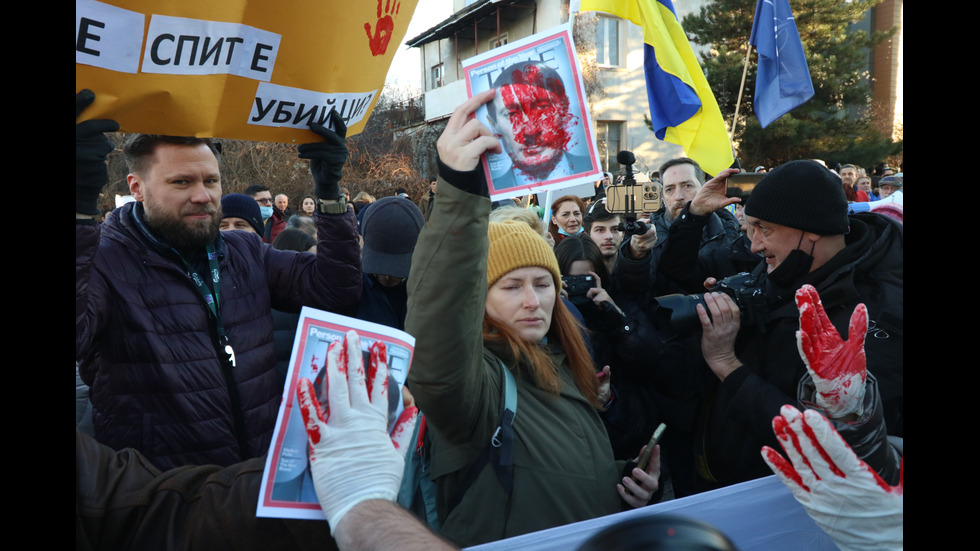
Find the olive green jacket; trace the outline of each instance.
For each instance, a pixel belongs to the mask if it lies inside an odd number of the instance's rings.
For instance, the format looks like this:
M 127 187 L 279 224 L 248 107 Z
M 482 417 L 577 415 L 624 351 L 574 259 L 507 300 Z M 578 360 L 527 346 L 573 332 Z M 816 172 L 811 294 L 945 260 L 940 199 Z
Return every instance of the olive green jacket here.
M 622 465 L 615 462 L 605 429 L 595 410 L 576 388 L 559 349 L 552 350 L 564 383 L 559 397 L 539 389 L 514 369 L 517 386 L 513 479 L 513 494 L 508 498 L 493 469 L 487 465 L 454 510 L 448 510 L 457 488 L 472 463 L 485 448 L 500 421 L 503 377 L 497 355 L 512 369 L 514 360 L 484 347 L 482 327 L 487 291 L 486 272 L 487 268 L 489 199 L 467 193 L 440 181 L 439 200 L 418 239 L 408 283 L 408 312 L 405 329 L 417 339 L 408 385 L 427 421 L 432 441 L 432 476 L 437 486 L 437 505 L 444 536 L 464 547 L 622 511 L 623 504 L 616 490 Z

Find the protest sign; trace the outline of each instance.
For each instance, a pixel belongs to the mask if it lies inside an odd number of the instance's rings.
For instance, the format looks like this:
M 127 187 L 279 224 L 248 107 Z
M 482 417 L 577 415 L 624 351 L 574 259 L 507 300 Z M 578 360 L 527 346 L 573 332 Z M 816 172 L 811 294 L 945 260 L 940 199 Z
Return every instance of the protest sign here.
M 463 61 L 468 97 L 493 88 L 498 90 L 493 101 L 479 108 L 476 117 L 492 130 L 502 142 L 503 154 L 485 154 L 484 167 L 492 200 L 569 187 L 601 178 L 601 168 L 570 25 L 564 25 L 491 50 Z
M 120 123 L 122 131 L 279 142 L 310 142 L 316 137 L 307 128 L 310 121 L 322 122 L 334 108 L 348 124 L 348 136 L 361 131 L 376 103 L 394 54 L 406 31 L 418 0 L 383 0 L 347 3 L 331 2 L 276 2 L 269 0 L 226 0 L 218 3 L 195 0 L 76 0 L 76 92 L 88 87 L 97 97 L 81 119 L 110 118 Z
M 401 391 L 411 364 L 415 342 L 414 337 L 396 329 L 307 307 L 303 307 L 295 336 L 281 404 L 262 478 L 256 516 L 264 517 L 326 520 L 316 495 L 309 469 L 307 434 L 296 396 L 296 392 L 300 378 L 308 378 L 318 390 L 323 387 L 328 347 L 333 341 L 342 341 L 348 330 L 353 329 L 358 333 L 366 367 L 369 362 L 368 352 L 374 342 L 381 342 L 386 346 L 389 378 L 389 433 L 394 427 L 395 421 L 404 409 Z M 319 395 L 322 404 L 327 402 L 325 395 Z

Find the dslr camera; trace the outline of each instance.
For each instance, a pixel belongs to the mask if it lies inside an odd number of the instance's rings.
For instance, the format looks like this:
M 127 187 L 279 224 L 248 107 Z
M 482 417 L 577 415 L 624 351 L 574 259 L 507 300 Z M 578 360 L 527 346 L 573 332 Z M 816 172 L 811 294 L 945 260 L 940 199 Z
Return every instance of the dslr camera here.
M 566 290 L 568 295 L 569 301 L 579 307 L 592 302 L 587 296 L 587 292 L 596 285 L 595 278 L 591 275 L 586 274 L 584 275 L 574 275 L 562 276 L 562 281 L 566 283 Z
M 765 325 L 768 320 L 768 303 L 766 295 L 756 276 L 744 271 L 717 282 L 710 292 L 724 293 L 734 300 L 740 311 L 741 325 L 755 324 L 761 332 L 765 332 Z M 655 298 L 658 304 L 655 316 L 659 321 L 680 335 L 688 334 L 702 327 L 696 309 L 697 304 L 704 304 L 704 294 L 687 295 L 673 294 Z

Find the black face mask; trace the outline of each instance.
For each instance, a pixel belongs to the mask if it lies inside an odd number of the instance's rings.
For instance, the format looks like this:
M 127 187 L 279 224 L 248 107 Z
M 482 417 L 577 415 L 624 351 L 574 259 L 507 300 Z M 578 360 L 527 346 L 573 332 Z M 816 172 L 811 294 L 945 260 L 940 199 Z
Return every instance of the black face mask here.
M 777 268 L 768 274 L 767 278 L 779 287 L 788 288 L 801 277 L 810 272 L 814 257 L 798 248 L 790 252 Z M 801 234 L 801 238 L 798 247 L 802 244 L 803 234 Z M 811 254 L 815 246 L 815 242 L 811 250 Z

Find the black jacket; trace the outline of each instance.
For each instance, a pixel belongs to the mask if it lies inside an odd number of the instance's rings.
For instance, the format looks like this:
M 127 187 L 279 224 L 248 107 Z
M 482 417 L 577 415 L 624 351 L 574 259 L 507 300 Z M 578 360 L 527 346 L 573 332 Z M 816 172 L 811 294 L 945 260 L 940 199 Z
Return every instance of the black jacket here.
M 673 273 L 665 272 L 662 267 L 662 257 L 674 236 L 673 226 L 683 222 L 680 214 L 673 222 L 667 222 L 666 209 L 651 215 L 651 222 L 657 230 L 657 240 L 647 256 L 636 260 L 628 251 L 629 239 L 624 239 L 617 261 L 616 273 L 621 274 L 621 284 L 627 292 L 648 292 L 654 297 L 677 293 L 695 293 L 703 291 L 703 279 L 687 277 L 680 279 L 672 279 Z M 734 216 L 725 209 L 721 209 L 705 217 L 700 217 L 699 226 L 688 234 L 696 244 L 699 257 L 718 253 L 724 256 L 731 252 L 732 245 L 740 235 L 740 227 Z M 640 270 L 641 265 L 649 270 L 649 280 Z
M 162 472 L 135 450 L 128 448 L 117 452 L 76 430 L 76 550 L 111 549 L 148 549 L 275 550 L 309 550 L 329 551 L 337 548 L 327 522 L 289 519 L 259 518 L 255 515 L 265 460 L 263 456 L 223 468 L 215 465 L 181 467 Z
M 353 212 L 316 215 L 319 239 L 316 254 L 275 250 L 247 232 L 224 232 L 215 242 L 220 271 L 220 316 L 237 361 L 233 368 L 223 361 L 224 349 L 218 344 L 216 322 L 180 259 L 145 229 L 140 202 L 116 209 L 105 225 L 76 224 L 76 360 L 82 380 L 89 385 L 96 439 L 114 449 L 133 448 L 162 469 L 188 464 L 230 464 L 263 454 L 268 448 L 281 398 L 281 388 L 276 385 L 272 308 L 297 312 L 304 304 L 335 312 L 355 303 L 361 292 L 360 258 Z
M 795 333 L 799 327 L 799 316 L 794 297 L 796 289 L 808 283 L 816 287 L 828 316 L 841 335 L 846 336 L 851 314 L 858 303 L 865 303 L 869 314 L 869 331 L 865 343 L 868 371 L 875 376 L 880 391 L 885 423 L 889 434 L 903 437 L 903 227 L 890 217 L 869 213 L 850 216 L 850 231 L 846 236 L 846 247 L 823 266 L 796 281 L 789 289 L 779 289 L 766 280 L 764 263 L 759 266 L 761 281 L 765 285 L 769 317 L 764 329 L 742 324 L 734 350 L 743 365 L 721 382 L 709 372 L 704 377 L 704 399 L 696 441 L 701 444 L 696 451 L 700 477 L 707 489 L 772 474 L 758 453 L 763 443 L 777 448 L 771 422 L 782 404 L 797 404 L 797 387 L 807 371 L 798 351 Z
M 713 221 L 718 215 L 704 216 L 689 213 L 689 203 L 670 227 L 669 237 L 663 245 L 658 265 L 659 275 L 677 284 L 686 293 L 701 293 L 705 291 L 703 283 L 709 276 L 719 280 L 738 273 L 750 271 L 759 264 L 761 257 L 751 252 L 751 243 L 747 236 L 739 234 L 727 247 L 718 244 L 707 247 L 703 246 L 705 234 L 717 234 L 717 230 L 712 230 Z M 698 255 L 685 254 L 696 247 L 700 251 Z M 726 231 L 730 224 L 725 224 Z

